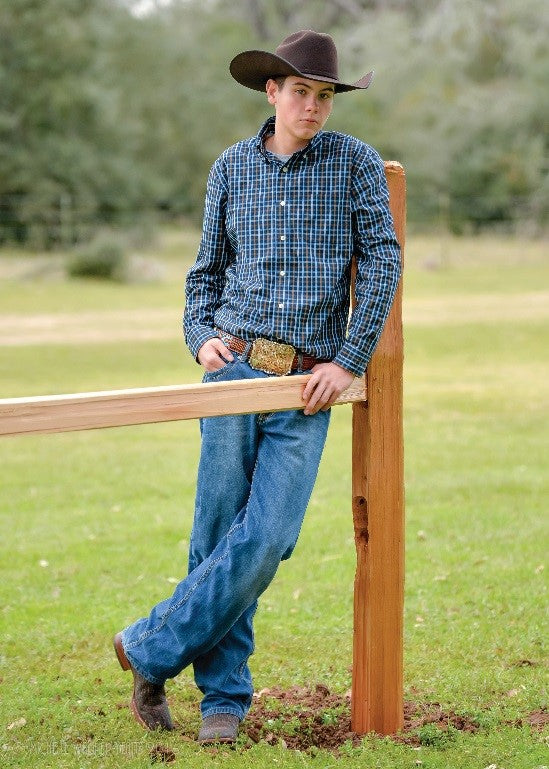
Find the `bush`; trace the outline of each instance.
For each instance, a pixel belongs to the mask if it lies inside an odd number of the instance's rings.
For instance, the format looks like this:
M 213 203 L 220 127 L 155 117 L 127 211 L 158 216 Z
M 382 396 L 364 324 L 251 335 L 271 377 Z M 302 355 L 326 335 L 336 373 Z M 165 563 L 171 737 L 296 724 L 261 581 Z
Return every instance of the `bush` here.
M 69 260 L 67 266 L 67 272 L 70 277 L 79 278 L 91 278 L 116 281 L 122 281 L 126 279 L 127 274 L 128 260 L 123 245 L 115 240 L 109 239 L 99 239 L 80 249 Z

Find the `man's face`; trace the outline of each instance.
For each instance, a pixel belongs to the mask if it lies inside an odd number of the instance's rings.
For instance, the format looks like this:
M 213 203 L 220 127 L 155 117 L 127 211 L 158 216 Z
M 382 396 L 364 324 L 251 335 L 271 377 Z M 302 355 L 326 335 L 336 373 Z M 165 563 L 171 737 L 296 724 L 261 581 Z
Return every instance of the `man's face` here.
M 274 80 L 267 81 L 267 96 L 269 103 L 275 106 L 276 114 L 276 122 L 275 135 L 283 140 L 289 151 L 294 152 L 304 148 L 308 143 L 324 126 L 332 110 L 335 88 L 333 84 L 308 79 L 296 76 L 288 76 L 281 88 Z

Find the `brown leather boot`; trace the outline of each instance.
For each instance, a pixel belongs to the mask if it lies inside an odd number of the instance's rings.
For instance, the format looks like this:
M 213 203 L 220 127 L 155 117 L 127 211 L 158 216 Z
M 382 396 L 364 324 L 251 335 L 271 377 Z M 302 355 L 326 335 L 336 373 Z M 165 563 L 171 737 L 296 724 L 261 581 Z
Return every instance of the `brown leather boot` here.
M 157 729 L 168 730 L 174 729 L 165 693 L 164 684 L 160 685 L 149 682 L 134 669 L 127 658 L 123 649 L 121 633 L 117 633 L 112 641 L 119 662 L 123 670 L 132 670 L 134 686 L 131 707 L 132 713 L 139 724 L 147 729 L 153 730 Z
M 231 744 L 235 742 L 238 734 L 239 718 L 233 714 L 227 713 L 219 713 L 204 717 L 198 736 L 198 742 L 202 744 L 220 743 Z

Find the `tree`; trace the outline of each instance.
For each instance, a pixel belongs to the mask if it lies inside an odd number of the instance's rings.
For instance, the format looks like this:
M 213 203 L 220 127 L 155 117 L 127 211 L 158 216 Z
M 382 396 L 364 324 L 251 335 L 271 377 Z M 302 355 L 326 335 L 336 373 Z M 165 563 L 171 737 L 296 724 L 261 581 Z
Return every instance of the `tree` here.
M 0 59 L 1 100 L 0 105 L 0 202 L 4 233 L 22 241 L 30 240 L 45 245 L 59 241 L 63 233 L 72 239 L 78 238 L 76 223 L 80 226 L 100 215 L 122 209 L 134 209 L 138 204 L 144 180 L 134 159 L 127 126 L 119 121 L 113 106 L 113 91 L 98 77 L 100 52 L 112 45 L 113 28 L 122 29 L 122 21 L 131 22 L 132 16 L 107 2 L 88 0 L 14 0 L 2 6 L 0 21 L 2 40 Z
M 340 53 L 340 69 L 346 78 L 358 78 L 371 68 L 377 72 L 368 92 L 339 95 L 328 128 L 355 134 L 377 148 L 384 158 L 401 160 L 407 170 L 409 218 L 425 225 L 439 221 L 442 210 L 449 224 L 458 230 L 505 224 L 536 232 L 547 226 L 547 82 L 549 74 L 546 48 L 549 29 L 544 0 L 492 0 L 483 4 L 469 0 L 343 0 L 327 4 L 318 0 L 179 0 L 151 2 L 148 14 L 139 0 L 13 0 L 0 6 L 0 241 L 8 237 L 45 244 L 78 240 L 103 222 L 133 222 L 152 211 L 201 217 L 206 178 L 211 164 L 225 147 L 254 132 L 271 111 L 262 96 L 235 84 L 228 72 L 228 62 L 238 51 L 259 46 L 271 51 L 288 32 L 307 27 L 332 32 Z

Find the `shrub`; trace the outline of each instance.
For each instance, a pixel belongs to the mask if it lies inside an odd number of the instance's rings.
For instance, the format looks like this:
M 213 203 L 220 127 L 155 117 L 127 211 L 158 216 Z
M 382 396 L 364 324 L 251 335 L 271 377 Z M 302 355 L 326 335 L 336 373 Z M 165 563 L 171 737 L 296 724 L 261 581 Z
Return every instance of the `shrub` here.
M 68 261 L 67 270 L 69 276 L 77 278 L 91 278 L 116 281 L 126 280 L 128 261 L 123 245 L 115 239 L 105 239 L 101 238 L 94 241 L 78 250 Z

